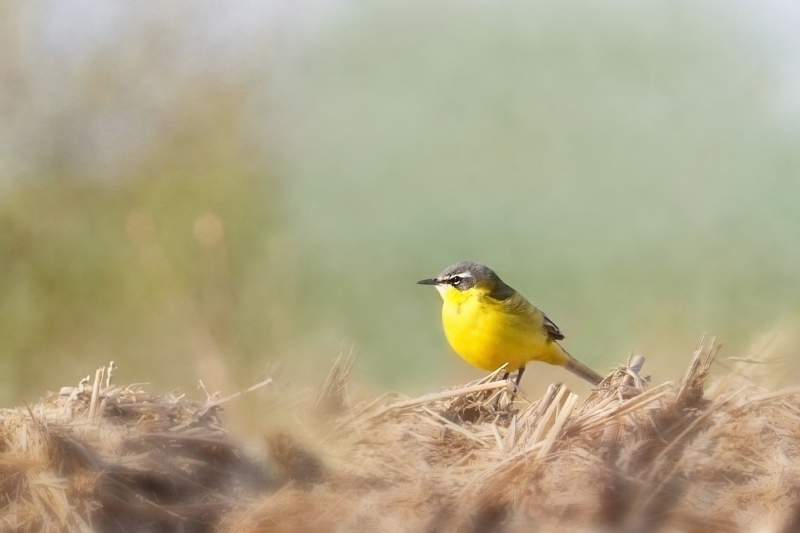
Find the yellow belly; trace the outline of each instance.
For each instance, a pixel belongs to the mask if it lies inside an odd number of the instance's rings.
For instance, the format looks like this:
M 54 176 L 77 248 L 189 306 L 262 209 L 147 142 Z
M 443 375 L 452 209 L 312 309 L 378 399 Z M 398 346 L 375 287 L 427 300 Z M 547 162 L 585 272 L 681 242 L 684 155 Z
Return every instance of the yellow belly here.
M 493 302 L 480 298 L 470 298 L 457 302 L 445 302 L 442 309 L 442 317 L 445 334 L 452 348 L 465 360 L 471 364 L 486 371 L 493 371 L 507 363 L 506 371 L 513 372 L 530 361 L 535 360 L 561 366 L 567 362 L 568 356 L 558 344 L 550 339 L 540 323 L 536 323 L 532 317 L 508 314 L 505 309 L 502 302 Z

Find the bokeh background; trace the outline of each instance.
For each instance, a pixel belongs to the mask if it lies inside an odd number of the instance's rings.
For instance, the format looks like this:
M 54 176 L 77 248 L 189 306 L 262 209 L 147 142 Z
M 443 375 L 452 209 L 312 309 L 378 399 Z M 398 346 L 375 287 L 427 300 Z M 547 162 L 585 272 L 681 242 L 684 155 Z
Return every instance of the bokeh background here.
M 722 355 L 741 356 L 772 331 L 795 332 L 800 311 L 800 32 L 800 6 L 789 1 L 511 1 L 369 2 L 338 0 L 315 2 L 54 0 L 0 4 L 0 376 L 0 404 L 10 406 L 73 383 L 113 358 L 118 364 L 117 381 L 197 394 L 197 381 L 230 394 L 283 366 L 283 380 L 301 387 L 318 383 L 339 351 L 357 351 L 356 378 L 375 391 L 423 392 L 481 376 L 451 353 L 440 330 L 438 295 L 414 283 L 463 258 L 485 263 L 540 307 L 565 331 L 568 351 L 603 372 L 635 351 L 644 355 L 655 380 L 676 378 L 703 331 L 716 335 L 728 345 Z M 529 391 L 566 378 L 564 372 L 537 366 L 525 376 Z M 795 358 L 798 342 L 783 340 L 784 357 Z

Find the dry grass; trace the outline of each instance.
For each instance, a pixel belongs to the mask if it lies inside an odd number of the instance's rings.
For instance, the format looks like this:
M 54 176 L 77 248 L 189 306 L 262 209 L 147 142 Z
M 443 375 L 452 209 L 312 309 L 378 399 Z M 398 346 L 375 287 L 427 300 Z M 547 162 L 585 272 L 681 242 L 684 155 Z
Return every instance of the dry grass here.
M 212 531 L 234 533 L 257 531 L 427 532 L 486 531 L 763 531 L 788 532 L 800 529 L 800 386 L 768 391 L 748 382 L 748 365 L 763 373 L 763 361 L 754 356 L 736 362 L 737 370 L 703 389 L 718 349 L 713 342 L 702 342 L 681 380 L 650 387 L 639 375 L 642 359 L 616 370 L 582 402 L 563 386 L 554 385 L 536 402 L 520 396 L 509 406 L 507 385 L 491 376 L 463 387 L 418 398 L 379 398 L 352 404 L 346 377 L 353 361 L 340 358 L 323 387 L 295 408 L 298 424 L 265 440 L 266 462 L 226 437 L 215 414 L 221 400 L 194 403 L 180 398 L 151 396 L 138 388 L 103 385 L 101 376 L 33 407 L 4 411 L 0 416 L 0 493 L 3 525 L 7 530 L 142 531 Z
M 267 469 L 248 457 L 241 446 L 228 438 L 217 417 L 218 406 L 226 400 L 210 397 L 202 404 L 171 395 L 160 396 L 147 393 L 139 386 L 118 387 L 110 383 L 113 364 L 97 371 L 93 383 L 88 377 L 76 387 L 65 387 L 36 405 L 0 411 L 0 531 L 169 531 L 206 532 L 241 498 L 250 498 L 259 491 L 272 485 Z

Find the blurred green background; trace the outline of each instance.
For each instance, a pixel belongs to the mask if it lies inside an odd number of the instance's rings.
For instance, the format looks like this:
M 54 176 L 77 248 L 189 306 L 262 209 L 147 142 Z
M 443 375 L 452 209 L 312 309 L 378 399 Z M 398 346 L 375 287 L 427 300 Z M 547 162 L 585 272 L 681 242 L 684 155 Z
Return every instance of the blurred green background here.
M 800 8 L 787 2 L 551 2 L 271 2 L 52 0 L 35 3 L 7 1 L 0 8 L 0 371 L 0 402 L 6 407 L 73 383 L 113 358 L 118 382 L 150 382 L 155 390 L 195 391 L 198 378 L 228 393 L 257 381 L 276 361 L 284 365 L 284 379 L 300 387 L 318 382 L 341 349 L 358 351 L 357 379 L 375 390 L 423 391 L 480 376 L 451 353 L 440 330 L 438 295 L 413 283 L 461 259 L 485 262 L 542 309 L 567 333 L 566 349 L 602 372 L 625 360 L 631 350 L 644 354 L 655 380 L 675 378 L 704 331 L 719 336 L 736 356 L 774 327 L 794 328 L 800 308 L 800 139 Z M 539 366 L 525 378 L 531 392 L 567 376 Z

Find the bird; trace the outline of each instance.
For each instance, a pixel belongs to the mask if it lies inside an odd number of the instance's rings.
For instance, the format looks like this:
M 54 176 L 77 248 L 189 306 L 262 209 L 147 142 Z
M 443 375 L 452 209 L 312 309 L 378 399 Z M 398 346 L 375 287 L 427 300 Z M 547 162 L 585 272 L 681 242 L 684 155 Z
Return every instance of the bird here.
M 604 378 L 571 356 L 558 342 L 565 336 L 555 323 L 520 294 L 508 285 L 489 267 L 469 261 L 463 261 L 447 267 L 437 277 L 420 280 L 418 284 L 435 286 L 442 298 L 442 322 L 445 335 L 453 350 L 470 364 L 486 371 L 494 371 L 506 364 L 503 380 L 508 380 L 511 372 L 517 371 L 514 389 L 518 389 L 526 364 L 531 361 L 539 361 L 563 367 L 592 384 L 597 386 Z

